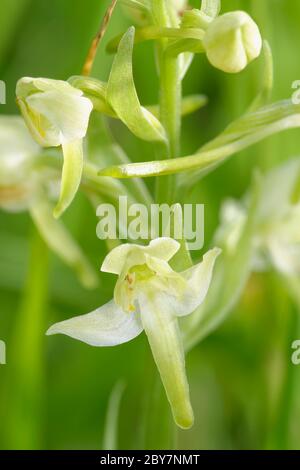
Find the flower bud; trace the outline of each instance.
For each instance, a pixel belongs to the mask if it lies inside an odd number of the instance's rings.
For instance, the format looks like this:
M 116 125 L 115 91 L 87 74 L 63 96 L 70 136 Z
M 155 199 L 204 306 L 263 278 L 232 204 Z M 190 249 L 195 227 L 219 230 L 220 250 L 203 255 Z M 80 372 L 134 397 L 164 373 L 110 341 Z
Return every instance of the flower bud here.
M 227 73 L 237 73 L 241 71 L 252 61 L 259 56 L 262 46 L 262 40 L 258 26 L 256 24 L 248 14 L 242 11 L 237 11 L 224 14 L 212 21 L 208 28 L 204 37 L 203 43 L 205 48 L 208 59 L 213 66 Z

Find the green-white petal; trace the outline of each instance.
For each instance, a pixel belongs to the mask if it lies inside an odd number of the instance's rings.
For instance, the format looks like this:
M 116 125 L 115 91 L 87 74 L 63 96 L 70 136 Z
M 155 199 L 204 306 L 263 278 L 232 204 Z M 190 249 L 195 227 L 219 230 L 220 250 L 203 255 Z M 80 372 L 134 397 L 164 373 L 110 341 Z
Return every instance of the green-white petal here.
M 52 139 L 49 136 L 49 146 L 57 146 L 72 141 L 84 138 L 86 134 L 90 115 L 93 107 L 91 101 L 84 97 L 73 94 L 69 94 L 63 95 L 60 91 L 54 90 L 47 91 L 33 94 L 26 99 L 27 105 L 49 121 L 47 132 L 51 133 Z
M 169 298 L 164 293 L 148 291 L 140 293 L 139 302 L 141 310 L 141 319 L 150 344 L 153 356 L 161 377 L 172 411 L 175 421 L 180 428 L 189 429 L 193 424 L 193 410 L 190 402 L 189 387 L 186 375 L 184 353 L 181 335 L 178 324 L 178 321 L 170 309 Z
M 112 301 L 106 304 L 94 311 L 86 315 L 78 316 L 62 322 L 54 324 L 47 332 L 47 335 L 63 334 L 96 347 L 105 346 L 113 346 L 125 343 L 137 337 L 143 330 L 138 311 L 129 314 L 125 313 Z
M 222 250 L 215 248 L 205 254 L 202 262 L 181 273 L 181 275 L 186 282 L 186 288 L 181 298 L 177 299 L 171 298 L 169 300 L 174 312 L 178 316 L 185 316 L 194 312 L 203 302 L 208 292 L 211 283 L 215 262 Z
M 146 262 L 145 255 L 147 255 L 159 258 L 165 261 L 169 261 L 179 249 L 180 245 L 177 241 L 167 237 L 162 237 L 152 240 L 148 246 L 144 246 L 133 244 L 124 244 L 117 247 L 109 253 L 102 264 L 101 271 L 110 273 L 120 275 L 124 268 L 125 264 L 131 266 L 143 264 Z

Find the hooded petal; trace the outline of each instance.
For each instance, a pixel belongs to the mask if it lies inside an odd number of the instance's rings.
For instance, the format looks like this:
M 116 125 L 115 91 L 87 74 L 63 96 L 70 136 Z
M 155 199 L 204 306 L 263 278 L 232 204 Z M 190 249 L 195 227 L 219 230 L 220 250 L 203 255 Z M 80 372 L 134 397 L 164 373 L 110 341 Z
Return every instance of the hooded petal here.
M 170 296 L 169 301 L 172 306 L 173 313 L 179 316 L 185 316 L 190 314 L 195 311 L 198 306 L 204 301 L 211 283 L 214 265 L 217 258 L 221 252 L 219 248 L 214 248 L 204 255 L 202 262 L 181 273 L 181 275 L 186 281 L 186 288 L 182 296 L 178 299 Z
M 84 138 L 86 134 L 90 115 L 93 107 L 91 101 L 87 98 L 70 93 L 64 95 L 60 90 L 52 90 L 31 95 L 26 99 L 27 105 L 37 113 L 45 117 L 56 131 L 57 142 L 52 145 L 58 145 L 75 140 Z
M 86 288 L 95 288 L 98 284 L 97 275 L 90 263 L 79 246 L 61 222 L 54 219 L 52 213 L 52 208 L 46 199 L 39 197 L 30 208 L 30 213 L 41 235 L 52 250 L 69 266 L 77 273 L 79 279 Z
M 170 308 L 169 297 L 163 293 L 150 291 L 142 292 L 139 297 L 139 303 L 142 310 L 141 315 L 143 326 L 147 335 L 154 359 L 159 371 L 173 414 L 175 420 L 178 426 L 187 429 L 191 427 L 193 423 L 193 412 L 190 401 L 189 388 L 185 368 L 185 360 L 183 346 L 177 318 L 173 314 Z
M 94 311 L 86 315 L 78 316 L 62 322 L 54 324 L 47 332 L 46 335 L 64 334 L 93 346 L 113 346 L 125 343 L 137 337 L 143 330 L 138 312 L 127 314 L 112 301 L 111 301 Z
M 179 249 L 180 245 L 177 241 L 167 237 L 163 237 L 152 240 L 148 246 L 144 246 L 133 244 L 125 244 L 117 247 L 109 253 L 102 264 L 101 271 L 110 273 L 120 275 L 124 269 L 125 263 L 127 267 L 143 264 L 145 263 L 145 255 L 147 255 L 167 261 L 171 259 Z

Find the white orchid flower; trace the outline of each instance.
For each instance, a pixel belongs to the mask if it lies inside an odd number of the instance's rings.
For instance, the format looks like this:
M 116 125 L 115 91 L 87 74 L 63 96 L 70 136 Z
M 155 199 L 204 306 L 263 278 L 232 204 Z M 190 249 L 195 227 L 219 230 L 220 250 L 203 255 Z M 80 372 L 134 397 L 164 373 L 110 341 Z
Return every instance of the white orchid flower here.
M 213 20 L 208 26 L 203 41 L 203 43 L 208 59 L 213 66 L 227 73 L 237 73 L 243 70 L 251 62 L 259 56 L 262 48 L 262 40 L 258 26 L 246 12 L 242 11 L 234 11 L 222 15 Z
M 137 245 L 126 244 L 118 247 L 109 253 L 102 265 L 102 271 L 118 275 L 113 300 L 89 314 L 77 317 L 55 324 L 48 330 L 47 335 L 64 334 L 94 346 L 113 346 L 127 342 L 135 338 L 145 329 L 151 349 L 169 400 L 176 423 L 183 428 L 190 428 L 193 423 L 193 413 L 190 401 L 188 381 L 186 377 L 184 352 L 178 318 L 192 313 L 203 301 L 207 293 L 211 281 L 214 263 L 221 250 L 216 248 L 205 254 L 202 262 L 183 272 L 177 273 L 171 269 L 169 262 L 178 250 L 180 246 L 178 242 L 169 238 L 157 238 L 145 247 Z
M 78 189 L 81 179 L 83 163 L 83 139 L 87 132 L 89 118 L 93 108 L 91 101 L 83 96 L 83 92 L 73 87 L 68 83 L 63 81 L 40 78 L 30 78 L 26 77 L 19 80 L 16 90 L 17 101 L 29 130 L 37 143 L 43 147 L 53 147 L 62 146 L 64 158 L 60 198 L 53 214 L 58 218 L 71 203 Z
M 256 228 L 253 240 L 254 253 L 252 267 L 255 272 L 265 270 L 271 265 L 279 272 L 286 276 L 300 276 L 300 202 L 293 201 L 293 193 L 299 183 L 300 173 L 300 159 L 294 159 L 269 172 L 263 179 L 263 190 L 260 203 L 258 208 Z M 247 218 L 247 198 L 241 202 L 230 200 L 226 201 L 222 208 L 221 225 L 216 235 L 215 242 L 221 244 L 225 243 L 229 250 L 235 250 Z
M 15 116 L 8 116 L 2 115 L 0 118 L 0 207 L 7 211 L 17 212 L 27 209 L 33 197 L 36 184 L 34 175 L 30 174 L 34 158 L 39 154 L 40 148 L 31 137 L 21 117 Z

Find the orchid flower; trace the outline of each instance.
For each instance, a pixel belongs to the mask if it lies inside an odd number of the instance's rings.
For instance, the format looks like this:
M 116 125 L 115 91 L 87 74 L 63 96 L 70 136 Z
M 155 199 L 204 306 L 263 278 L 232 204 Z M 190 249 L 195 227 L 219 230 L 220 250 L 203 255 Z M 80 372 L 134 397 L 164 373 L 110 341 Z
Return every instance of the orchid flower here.
M 33 137 L 41 147 L 53 147 L 62 146 L 64 157 L 64 161 L 60 197 L 54 212 L 55 217 L 59 217 L 71 203 L 78 189 L 81 180 L 83 164 L 83 139 L 86 134 L 90 117 L 93 107 L 91 101 L 83 96 L 83 92 L 73 87 L 68 83 L 63 81 L 40 78 L 31 78 L 25 77 L 18 81 L 16 91 L 18 104 L 28 127 Z
M 193 413 L 190 401 L 188 383 L 185 370 L 185 358 L 178 318 L 191 314 L 205 299 L 211 281 L 214 263 L 221 250 L 215 248 L 205 254 L 202 262 L 181 273 L 175 272 L 170 266 L 169 262 L 179 249 L 181 244 L 170 238 L 159 238 L 150 242 L 149 246 L 142 246 L 131 244 L 124 244 L 111 251 L 104 260 L 101 271 L 118 275 L 114 293 L 114 299 L 91 313 L 73 318 L 53 325 L 48 331 L 47 335 L 64 334 L 93 346 L 115 346 L 132 340 L 145 330 L 159 372 L 177 425 L 183 428 L 190 428 L 193 423 Z
M 41 235 L 50 248 L 69 266 L 74 269 L 83 285 L 88 288 L 95 288 L 98 283 L 97 275 L 80 248 L 61 222 L 54 219 L 52 215 L 52 196 L 56 197 L 56 176 L 47 168 L 38 167 L 38 161 L 43 151 L 31 137 L 21 117 L 17 116 L 5 116 L 1 115 L 0 121 L 0 208 L 8 212 L 19 212 L 28 211 Z

